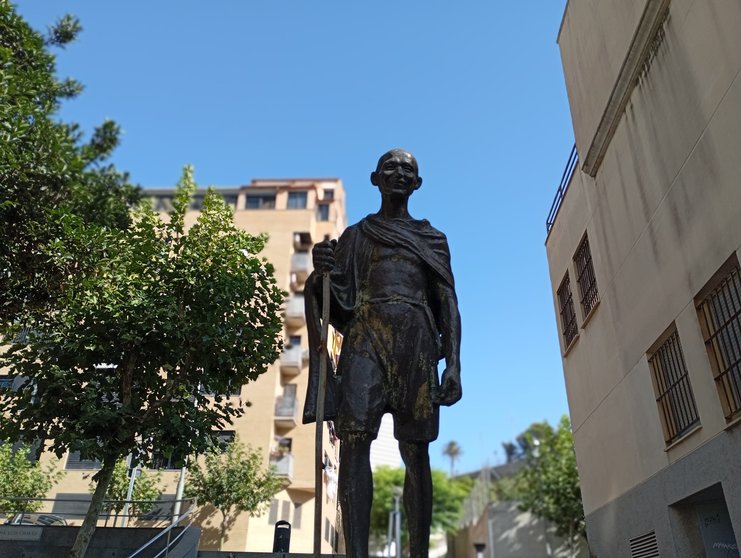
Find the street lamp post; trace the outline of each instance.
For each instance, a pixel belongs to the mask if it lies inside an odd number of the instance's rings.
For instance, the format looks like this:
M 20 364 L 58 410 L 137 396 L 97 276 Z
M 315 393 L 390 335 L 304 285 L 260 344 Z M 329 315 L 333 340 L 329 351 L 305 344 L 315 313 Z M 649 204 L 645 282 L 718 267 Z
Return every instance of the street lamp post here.
M 398 486 L 394 486 L 392 490 L 392 494 L 394 498 L 394 526 L 395 554 L 396 558 L 401 558 L 401 521 L 400 500 L 404 490 Z
M 546 556 L 549 558 L 552 556 L 551 549 L 548 537 L 548 527 L 547 520 L 543 517 L 540 518 L 543 523 L 543 531 L 546 550 Z M 533 454 L 537 462 L 539 462 L 540 454 L 539 445 L 540 447 L 540 440 L 534 437 L 533 442 Z M 536 472 L 537 482 L 536 486 L 539 500 L 542 500 L 541 476 L 540 469 L 537 467 Z

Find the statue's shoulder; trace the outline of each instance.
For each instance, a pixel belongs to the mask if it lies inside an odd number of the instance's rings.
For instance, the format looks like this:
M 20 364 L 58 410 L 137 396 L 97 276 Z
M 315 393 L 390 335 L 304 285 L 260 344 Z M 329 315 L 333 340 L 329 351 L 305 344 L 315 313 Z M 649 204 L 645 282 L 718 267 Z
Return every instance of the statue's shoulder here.
M 446 235 L 441 231 L 432 226 L 430 222 L 426 219 L 415 220 L 415 222 L 420 230 L 420 231 L 431 236 L 439 238 L 441 240 L 447 240 Z

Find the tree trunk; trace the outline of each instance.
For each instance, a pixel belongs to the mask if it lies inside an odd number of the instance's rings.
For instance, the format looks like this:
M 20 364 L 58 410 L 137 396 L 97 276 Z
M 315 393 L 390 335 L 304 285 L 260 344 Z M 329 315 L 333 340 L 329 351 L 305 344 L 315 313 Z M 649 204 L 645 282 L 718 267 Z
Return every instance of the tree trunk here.
M 106 459 L 99 474 L 97 485 L 88 510 L 82 525 L 79 530 L 72 548 L 69 553 L 67 558 L 84 558 L 86 552 L 93 535 L 97 523 L 97 519 L 102 509 L 106 493 L 113 476 L 115 466 L 117 459 L 113 457 Z
M 223 544 L 225 532 L 226 530 L 226 524 L 228 519 L 228 515 L 222 511 L 222 521 L 220 527 L 219 549 L 221 552 Z

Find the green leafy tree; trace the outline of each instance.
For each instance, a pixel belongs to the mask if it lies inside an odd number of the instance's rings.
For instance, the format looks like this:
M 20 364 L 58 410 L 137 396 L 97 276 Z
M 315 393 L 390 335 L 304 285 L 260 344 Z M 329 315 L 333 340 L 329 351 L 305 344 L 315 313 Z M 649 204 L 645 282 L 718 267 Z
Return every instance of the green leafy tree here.
M 163 492 L 160 486 L 161 476 L 159 472 L 153 474 L 145 470 L 140 470 L 134 485 L 131 500 L 137 501 L 129 506 L 128 514 L 135 517 L 150 512 L 155 506 L 154 501 L 158 499 Z M 130 482 L 129 468 L 125 459 L 117 462 L 105 497 L 104 510 L 114 514 L 114 527 L 120 513 L 124 508 Z M 89 488 L 90 492 L 94 493 L 97 483 L 91 482 Z
M 52 311 L 34 317 L 27 344 L 13 344 L 0 362 L 26 382 L 0 399 L 0 437 L 13 440 L 46 439 L 56 455 L 78 450 L 83 458 L 100 460 L 103 466 L 94 478 L 98 483 L 88 512 L 70 557 L 84 556 L 117 461 L 131 453 L 136 461 L 147 464 L 156 449 L 165 455 L 201 453 L 210 446 L 217 432 L 245 410 L 224 396 L 206 397 L 206 393 L 224 394 L 259 377 L 280 354 L 281 312 L 284 294 L 276 285 L 273 267 L 258 255 L 267 240 L 264 236 L 256 237 L 234 227 L 232 211 L 214 191 L 206 194 L 199 218 L 186 235 L 184 217 L 196 187 L 190 167 L 185 167 L 168 220 L 164 221 L 146 203 L 140 205 L 129 228 L 124 230 L 84 224 L 72 217 L 62 221 L 66 237 L 74 239 L 74 245 L 87 247 L 86 265 L 69 278 Z M 60 241 L 52 254 L 62 261 L 79 254 Z
M 81 28 L 79 22 L 71 16 L 65 16 L 50 28 L 46 37 L 32 29 L 17 13 L 10 2 L 0 2 L 0 165 L 0 330 L 18 321 L 25 322 L 27 312 L 47 311 L 69 275 L 77 270 L 84 262 L 77 258 L 61 261 L 52 257 L 52 244 L 63 238 L 64 228 L 59 221 L 70 212 L 83 221 L 122 229 L 129 225 L 129 207 L 139 199 L 139 190 L 128 183 L 128 176 L 103 163 L 119 143 L 119 127 L 111 121 L 106 121 L 94 131 L 89 141 L 83 144 L 79 126 L 58 121 L 56 115 L 62 101 L 76 96 L 83 87 L 72 79 L 57 79 L 55 75 L 55 57 L 49 49 L 62 47 L 74 40 Z
M 212 448 L 206 455 L 201 465 L 197 460 L 188 467 L 189 477 L 186 484 L 185 494 L 189 497 L 195 497 L 200 506 L 210 504 L 221 513 L 221 519 L 219 535 L 219 549 L 225 540 L 227 530 L 236 518 L 237 514 L 243 512 L 258 514 L 264 511 L 266 505 L 282 487 L 282 480 L 274 474 L 272 468 L 265 469 L 262 464 L 263 460 L 261 453 L 241 444 L 236 438 L 223 452 L 220 448 Z
M 528 429 L 523 435 L 527 441 L 525 445 L 528 448 L 524 456 L 527 465 L 518 474 L 515 492 L 523 508 L 555 524 L 558 535 L 565 537 L 573 547 L 579 535 L 586 538 L 584 514 L 570 423 L 568 417 L 564 416 L 555 429 L 545 423 L 537 423 L 537 427 Z
M 451 479 L 441 470 L 432 470 L 433 494 L 432 531 L 453 533 L 457 530 L 463 511 L 463 503 L 470 491 L 472 482 L 470 478 Z M 393 493 L 394 487 L 403 487 L 405 472 L 404 468 L 394 468 L 387 466 L 379 466 L 373 473 L 374 490 L 371 517 L 371 538 L 377 546 L 383 546 L 388 530 L 389 513 L 394 510 L 394 500 Z M 402 520 L 402 537 L 403 545 L 407 544 L 408 536 L 404 520 Z
M 43 498 L 54 485 L 64 476 L 64 471 L 58 470 L 58 463 L 52 462 L 43 467 L 38 461 L 28 459 L 29 446 L 24 444 L 19 445 L 14 452 L 12 445 L 8 443 L 0 443 L 0 513 L 11 516 L 17 513 L 39 511 L 43 502 L 15 500 L 18 498 Z

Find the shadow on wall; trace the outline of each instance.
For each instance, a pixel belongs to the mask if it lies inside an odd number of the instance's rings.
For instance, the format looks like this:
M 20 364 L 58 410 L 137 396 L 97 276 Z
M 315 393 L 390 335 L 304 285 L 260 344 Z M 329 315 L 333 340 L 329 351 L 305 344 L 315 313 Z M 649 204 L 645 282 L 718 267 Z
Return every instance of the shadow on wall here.
M 512 558 L 529 558 L 533 556 L 550 556 L 554 558 L 588 558 L 589 555 L 585 541 L 581 540 L 575 546 L 573 553 L 568 542 L 555 534 L 555 528 L 547 522 L 528 512 L 520 511 L 518 502 L 495 502 L 489 505 L 488 513 L 489 533 L 490 539 L 487 544 L 493 544 L 494 548 L 493 557 L 506 556 Z

